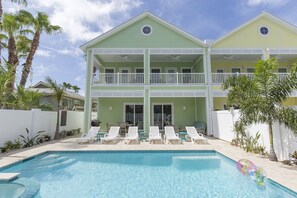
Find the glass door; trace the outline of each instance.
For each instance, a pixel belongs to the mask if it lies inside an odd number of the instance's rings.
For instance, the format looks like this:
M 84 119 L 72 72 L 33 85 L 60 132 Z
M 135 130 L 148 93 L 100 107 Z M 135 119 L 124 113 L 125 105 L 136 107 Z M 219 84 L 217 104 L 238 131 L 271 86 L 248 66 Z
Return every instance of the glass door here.
M 153 125 L 155 126 L 159 126 L 159 129 L 164 129 L 164 126 L 172 126 L 172 105 L 165 104 L 161 104 L 159 105 L 153 105 Z
M 105 79 L 106 83 L 110 84 L 115 83 L 114 73 L 114 69 L 113 68 L 109 68 L 107 69 L 106 67 L 105 72 Z
M 136 68 L 136 83 L 144 83 L 144 69 L 142 68 Z
M 160 76 L 161 70 L 158 68 L 153 68 L 155 69 L 151 69 L 151 75 L 152 73 L 151 78 L 151 83 L 160 83 L 161 81 L 160 80 Z
M 182 79 L 182 83 L 190 83 L 191 81 L 191 68 L 183 68 L 182 71 L 183 75 Z
M 143 129 L 143 105 L 129 104 L 131 105 L 125 105 L 125 122 L 134 126 L 138 126 L 139 129 Z

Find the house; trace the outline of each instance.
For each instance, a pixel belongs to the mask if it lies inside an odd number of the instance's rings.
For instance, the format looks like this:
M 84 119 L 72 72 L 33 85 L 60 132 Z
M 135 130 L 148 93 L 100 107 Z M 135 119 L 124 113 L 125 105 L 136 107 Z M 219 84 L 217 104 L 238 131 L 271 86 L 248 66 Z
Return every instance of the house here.
M 61 108 L 62 110 L 66 110 L 83 111 L 84 109 L 84 97 L 77 93 L 66 90 L 64 95 L 61 101 Z M 40 99 L 40 104 L 45 104 L 49 105 L 52 109 L 53 111 L 57 111 L 57 100 L 54 96 L 54 91 L 45 83 L 41 81 L 34 85 L 35 86 L 31 86 L 27 89 L 33 91 L 37 91 L 41 93 L 43 93 L 43 95 Z
M 86 92 L 85 115 L 84 121 L 86 130 L 90 126 L 91 104 L 92 98 L 98 101 L 98 117 L 101 122 L 102 129 L 106 129 L 107 125 L 127 122 L 132 125 L 138 125 L 141 130 L 148 131 L 149 126 L 156 125 L 162 129 L 167 125 L 172 125 L 182 128 L 187 125 L 193 125 L 198 121 L 206 122 L 208 134 L 212 134 L 212 111 L 223 109 L 227 99 L 227 92 L 220 89 L 222 82 L 230 75 L 246 75 L 253 76 L 255 62 L 260 59 L 266 59 L 272 56 L 278 58 L 280 65 L 278 72 L 279 77 L 285 76 L 291 66 L 297 59 L 297 28 L 290 24 L 266 12 L 262 13 L 257 17 L 219 39 L 213 42 L 208 43 L 197 38 L 152 14 L 148 11 L 103 34 L 81 46 L 82 50 L 87 54 Z M 296 93 L 286 103 L 290 105 L 297 105 Z

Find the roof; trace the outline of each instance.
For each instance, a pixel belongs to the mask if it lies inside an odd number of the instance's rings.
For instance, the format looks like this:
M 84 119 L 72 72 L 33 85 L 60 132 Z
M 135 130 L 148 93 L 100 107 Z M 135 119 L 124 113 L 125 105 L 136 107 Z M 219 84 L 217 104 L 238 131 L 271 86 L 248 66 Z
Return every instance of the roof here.
M 212 45 L 214 45 L 221 41 L 230 36 L 236 32 L 247 26 L 257 20 L 263 17 L 267 18 L 277 23 L 286 27 L 291 30 L 296 32 L 297 34 L 297 27 L 290 23 L 282 19 L 275 16 L 274 16 L 266 11 L 263 11 L 261 14 L 244 24 L 242 25 L 230 32 L 213 42 Z
M 151 18 L 151 19 L 156 21 L 174 31 L 183 36 L 200 45 L 204 47 L 207 47 L 207 45 L 201 40 L 188 33 L 177 27 L 164 20 L 149 12 L 145 12 L 141 14 L 116 27 L 105 33 L 80 46 L 81 49 L 85 52 L 86 52 L 87 48 L 109 37 L 118 32 L 144 18 L 147 17 Z

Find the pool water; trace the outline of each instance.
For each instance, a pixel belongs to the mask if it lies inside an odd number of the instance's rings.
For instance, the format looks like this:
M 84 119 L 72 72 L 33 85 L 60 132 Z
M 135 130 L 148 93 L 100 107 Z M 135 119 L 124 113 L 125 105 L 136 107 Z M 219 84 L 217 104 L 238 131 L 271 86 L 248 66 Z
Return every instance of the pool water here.
M 22 177 L 33 177 L 40 182 L 40 190 L 37 197 L 117 197 L 176 197 L 180 198 L 185 197 L 284 197 L 297 197 L 296 193 L 285 188 L 268 179 L 268 181 L 265 189 L 257 186 L 250 178 L 241 174 L 236 168 L 235 162 L 214 151 L 207 151 L 159 152 L 153 151 L 145 152 L 113 152 L 50 152 L 10 167 L 1 172 L 20 172 Z

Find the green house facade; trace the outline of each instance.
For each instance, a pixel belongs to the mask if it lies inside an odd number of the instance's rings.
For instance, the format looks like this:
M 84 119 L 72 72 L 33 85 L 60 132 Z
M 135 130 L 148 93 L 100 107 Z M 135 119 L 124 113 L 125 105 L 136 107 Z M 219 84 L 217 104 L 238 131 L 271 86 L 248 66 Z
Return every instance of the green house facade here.
M 207 133 L 212 135 L 212 111 L 223 109 L 226 102 L 227 92 L 221 90 L 221 85 L 226 78 L 231 75 L 253 75 L 253 68 L 257 60 L 273 56 L 279 59 L 281 65 L 278 69 L 279 77 L 285 76 L 293 63 L 297 61 L 297 31 L 296 27 L 265 12 L 254 19 L 214 42 L 208 43 L 200 40 L 167 22 L 148 12 L 146 12 L 84 44 L 80 47 L 87 55 L 85 114 L 84 122 L 86 131 L 90 126 L 92 100 L 97 100 L 98 118 L 101 122 L 101 129 L 106 129 L 111 125 L 118 125 L 123 122 L 138 126 L 140 130 L 148 131 L 149 126 L 158 126 L 161 130 L 167 125 L 173 125 L 181 129 L 186 126 L 193 125 L 198 121 L 206 122 L 207 126 Z M 297 105 L 296 94 L 285 102 L 289 105 Z

